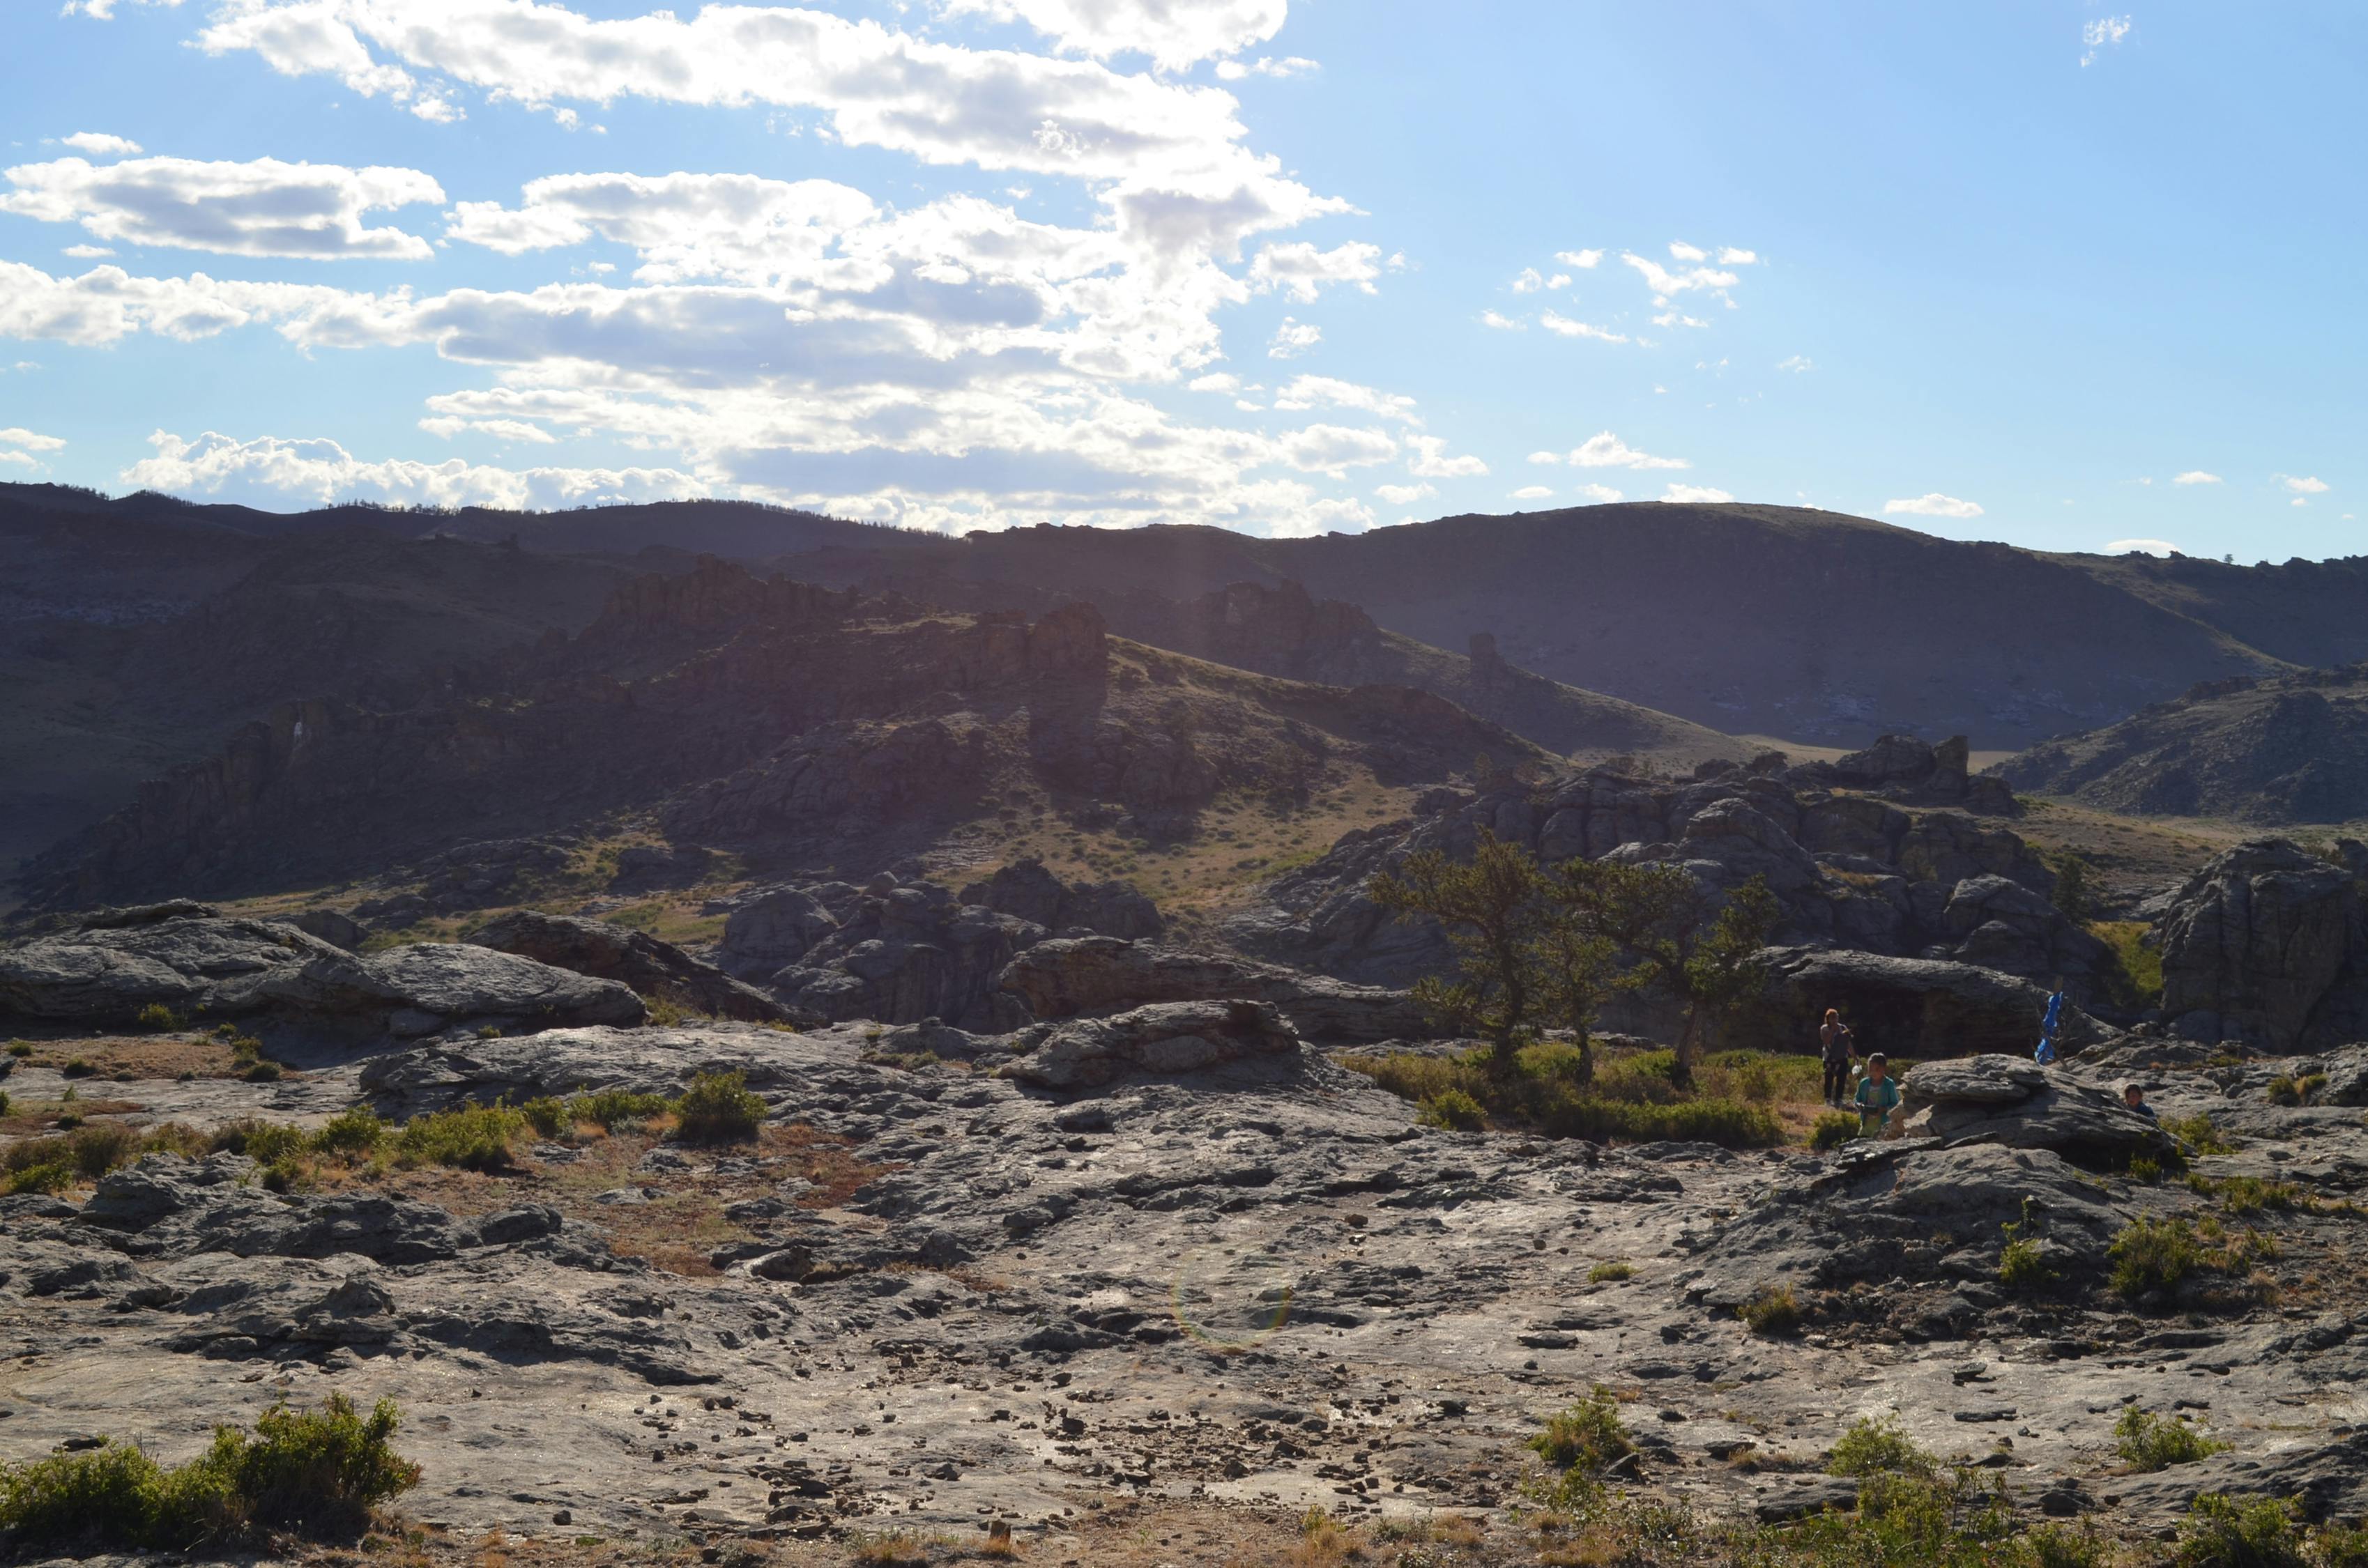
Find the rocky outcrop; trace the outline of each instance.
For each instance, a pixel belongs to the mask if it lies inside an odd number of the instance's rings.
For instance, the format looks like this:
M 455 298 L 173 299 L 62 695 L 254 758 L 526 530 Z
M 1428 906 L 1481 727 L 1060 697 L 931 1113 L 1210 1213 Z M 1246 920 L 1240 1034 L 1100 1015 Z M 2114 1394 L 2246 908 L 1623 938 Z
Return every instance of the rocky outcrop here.
M 663 999 L 699 1014 L 753 1022 L 789 1022 L 791 1011 L 767 994 L 645 933 L 601 921 L 522 910 L 500 916 L 467 937 L 470 944 L 526 957 L 551 966 L 623 983 L 646 998 Z
M 2119 1095 L 2021 1056 L 1993 1054 L 1918 1063 L 1903 1080 L 1901 1112 L 1907 1137 L 1937 1137 L 1948 1144 L 1994 1143 L 2015 1149 L 2047 1149 L 2091 1168 L 2125 1169 L 2133 1156 L 2164 1159 L 2176 1153 L 2176 1142 L 2153 1120 L 2125 1108 Z
M 1002 868 L 986 880 L 965 886 L 958 894 L 961 903 L 982 905 L 1066 936 L 1083 932 L 1128 940 L 1156 937 L 1165 926 L 1156 903 L 1128 884 L 1115 880 L 1098 883 L 1064 883 L 1035 858 L 1028 858 Z
M 1076 1019 L 1057 1028 L 1035 1051 L 1003 1070 L 1007 1075 L 1053 1091 L 1099 1088 L 1128 1075 L 1168 1076 L 1199 1074 L 1247 1062 L 1296 1062 L 1304 1048 L 1274 1006 L 1254 1001 L 1159 1003 L 1105 1018 Z
M 962 905 L 943 886 L 924 882 L 900 884 L 886 877 L 849 903 L 845 916 L 765 980 L 768 989 L 791 1006 L 828 1020 L 866 1019 L 902 1025 L 934 1018 L 969 1029 L 1008 1029 L 1027 1021 L 1011 1002 L 996 998 L 995 983 L 1016 955 L 1045 937 L 1043 927 L 980 905 Z M 769 931 L 785 937 L 797 929 L 797 915 L 777 899 Z M 743 938 L 754 939 L 755 930 L 744 926 Z
M 2368 901 L 2363 901 L 2362 877 L 2368 874 L 2368 847 L 2349 839 L 2340 844 L 2341 866 L 2311 855 L 2283 839 L 2254 840 L 2216 857 L 2183 886 L 2157 926 L 2164 976 L 2162 1013 L 2168 1033 L 2191 1040 L 2235 1042 L 2274 1052 L 2322 1049 L 2368 1037 Z
M 1769 983 L 1762 999 L 1736 1020 L 1729 1036 L 1735 1044 L 1792 1051 L 1809 1050 L 1826 1008 L 1839 1008 L 1856 1032 L 1861 1051 L 1881 1051 L 1920 1060 L 1993 1052 L 2029 1058 L 2037 1041 L 2049 994 L 2033 983 L 1977 965 L 1835 949 L 1767 949 Z M 2102 1027 L 2076 1006 L 2067 1006 L 2056 1041 L 2061 1051 L 2075 1051 L 2108 1038 Z
M 1119 1011 L 1146 1003 L 1245 999 L 1271 1004 L 1302 1036 L 1311 1040 L 1360 1042 L 1428 1038 L 1440 1031 L 1406 992 L 1361 986 L 1217 953 L 1198 952 L 1099 937 L 1042 941 L 1020 953 L 1003 972 L 998 983 L 1040 1020 Z
M 1978 815 L 2014 817 L 2022 813 L 2010 787 L 1998 778 L 1968 776 L 1969 748 L 1965 735 L 1955 735 L 1936 745 L 1911 735 L 1885 734 L 1867 747 L 1829 763 L 1810 763 L 1793 769 L 1790 777 L 1801 786 L 1826 786 L 1876 792 L 1887 800 L 1923 805 L 1956 806 Z
M 102 924 L 0 949 L 0 1015 L 49 1025 L 105 1028 L 134 1025 L 152 1006 L 188 1019 L 257 1019 L 281 1028 L 418 1035 L 459 1026 L 528 1030 L 582 1024 L 636 1024 L 645 1016 L 642 1002 L 629 988 L 510 954 L 466 946 L 419 945 L 359 957 L 284 924 L 190 913 L 182 905 L 158 918 L 131 919 L 118 912 Z

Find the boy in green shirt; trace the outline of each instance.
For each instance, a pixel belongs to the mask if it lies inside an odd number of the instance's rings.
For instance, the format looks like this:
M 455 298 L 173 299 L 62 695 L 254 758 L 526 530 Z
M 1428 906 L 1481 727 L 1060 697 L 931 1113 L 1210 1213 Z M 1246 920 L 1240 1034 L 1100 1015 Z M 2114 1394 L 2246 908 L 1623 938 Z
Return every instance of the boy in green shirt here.
M 1877 1051 L 1867 1058 L 1865 1074 L 1855 1090 L 1854 1100 L 1861 1116 L 1861 1138 L 1880 1138 L 1890 1114 L 1901 1102 L 1898 1084 L 1888 1076 L 1886 1055 Z

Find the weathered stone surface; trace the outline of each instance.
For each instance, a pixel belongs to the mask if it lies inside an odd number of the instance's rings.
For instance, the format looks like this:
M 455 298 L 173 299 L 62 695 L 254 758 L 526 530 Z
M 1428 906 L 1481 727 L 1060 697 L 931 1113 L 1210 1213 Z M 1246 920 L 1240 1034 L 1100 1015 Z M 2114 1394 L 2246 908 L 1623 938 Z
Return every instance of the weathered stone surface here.
M 1154 1002 L 1245 999 L 1271 1003 L 1301 1035 L 1310 1040 L 1360 1041 L 1428 1038 L 1439 1031 L 1428 1016 L 1402 991 L 1354 985 L 1279 966 L 1256 963 L 1224 954 L 1190 951 L 1099 937 L 1042 941 L 1015 958 L 999 977 L 1002 989 L 1019 997 L 1036 1019 L 1053 1019 L 1118 1011 Z
M 554 967 L 623 983 L 645 997 L 665 999 L 699 1013 L 749 1022 L 788 1021 L 791 1010 L 757 989 L 648 934 L 606 922 L 521 910 L 500 916 L 468 937 L 469 944 L 522 956 Z
M 1101 936 L 1132 940 L 1158 937 L 1165 925 L 1154 902 L 1122 881 L 1066 884 L 1035 859 L 1026 859 L 1000 869 L 991 878 L 964 887 L 958 895 L 962 905 L 982 905 L 1066 936 L 1076 927 Z
M 334 1028 L 423 1033 L 464 1020 L 532 1028 L 586 1023 L 631 1024 L 645 1016 L 631 989 L 511 955 L 466 946 L 419 945 L 359 957 L 282 923 L 177 914 L 140 923 L 90 926 L 0 949 L 0 1014 L 45 1022 L 98 1026 L 131 1024 L 146 1006 L 161 1006 L 182 1017 L 260 1017 L 292 1028 Z
M 2040 1066 L 2026 1056 L 1986 1055 L 1919 1063 L 1903 1081 L 1900 1113 L 1907 1137 L 1935 1137 L 1951 1145 L 1968 1142 L 1993 1142 L 2014 1148 L 2052 1150 L 2079 1163 L 2112 1168 L 2124 1168 L 2132 1156 L 2166 1157 L 2175 1153 L 2175 1143 L 2155 1122 L 2124 1108 L 2117 1092 L 2077 1080 L 2064 1070 Z
M 1126 1074 L 1172 1075 L 1195 1074 L 1261 1058 L 1296 1062 L 1304 1047 L 1273 1006 L 1254 1001 L 1160 1003 L 1106 1018 L 1080 1018 L 1058 1027 L 1033 1052 L 1004 1069 L 1008 1075 L 1043 1087 L 1059 1090 L 1100 1087 Z
M 2237 1042 L 2270 1051 L 2317 1050 L 2368 1037 L 2368 906 L 2356 871 L 2314 857 L 2283 839 L 2253 840 L 2216 857 L 2184 885 L 2157 926 L 2164 979 L 2162 1011 L 2169 1032 L 2192 1040 Z M 2368 850 L 2346 841 L 2365 860 Z

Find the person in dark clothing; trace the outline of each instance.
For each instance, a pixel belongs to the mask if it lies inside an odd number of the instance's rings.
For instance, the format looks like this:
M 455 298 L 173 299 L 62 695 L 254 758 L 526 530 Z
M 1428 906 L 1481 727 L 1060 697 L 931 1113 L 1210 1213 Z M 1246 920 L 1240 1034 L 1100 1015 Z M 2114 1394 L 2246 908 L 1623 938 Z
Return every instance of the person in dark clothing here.
M 1840 1019 L 1838 1009 L 1827 1008 L 1820 1031 L 1825 1100 L 1829 1106 L 1839 1108 L 1850 1087 L 1850 1067 L 1853 1056 L 1854 1039 L 1850 1028 Z
M 2142 1084 L 2134 1081 L 2123 1084 L 2123 1101 L 2125 1108 L 2144 1117 L 2151 1121 L 2158 1121 L 2157 1112 L 2146 1101 Z

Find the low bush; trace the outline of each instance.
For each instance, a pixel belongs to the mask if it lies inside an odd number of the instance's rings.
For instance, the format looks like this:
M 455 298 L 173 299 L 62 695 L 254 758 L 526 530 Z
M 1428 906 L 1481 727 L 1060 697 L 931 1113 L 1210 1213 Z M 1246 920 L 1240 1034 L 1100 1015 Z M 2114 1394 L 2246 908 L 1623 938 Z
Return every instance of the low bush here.
M 308 1140 L 302 1130 L 291 1124 L 268 1122 L 254 1119 L 243 1119 L 217 1130 L 211 1140 L 211 1149 L 246 1156 L 267 1166 L 285 1157 L 303 1153 Z
M 1452 1088 L 1419 1101 L 1417 1120 L 1422 1125 L 1440 1129 L 1464 1131 L 1479 1131 L 1486 1127 L 1486 1112 L 1479 1101 L 1463 1090 Z
M 2154 1292 L 2170 1292 L 2199 1271 L 2240 1276 L 2258 1262 L 2275 1258 L 2280 1253 L 2274 1238 L 2254 1230 L 2230 1234 L 2215 1217 L 2197 1222 L 2182 1218 L 2135 1221 L 2114 1238 L 2109 1250 L 2112 1287 L 2126 1300 L 2135 1301 Z
M 75 1056 L 69 1059 L 60 1069 L 62 1076 L 67 1078 L 81 1078 L 96 1075 L 98 1071 L 97 1067 L 84 1057 Z
M 768 1112 L 764 1100 L 746 1087 L 745 1075 L 735 1073 L 697 1074 L 674 1108 L 678 1120 L 678 1137 L 690 1143 L 719 1143 L 754 1140 Z
M 2180 1464 L 2192 1462 L 2226 1449 L 2229 1445 L 2211 1439 L 2182 1415 L 2168 1419 L 2133 1405 L 2125 1408 L 2114 1429 L 2117 1453 L 2135 1471 L 2149 1473 Z
M 1543 1430 L 1526 1445 L 1557 1470 L 1596 1473 L 1634 1450 L 1635 1446 L 1620 1415 L 1616 1401 L 1609 1390 L 1599 1384 L 1588 1398 L 1548 1418 Z
M 1626 1142 L 1689 1141 L 1736 1148 L 1774 1147 L 1787 1140 L 1782 1123 L 1765 1105 L 1710 1091 L 1714 1082 L 1757 1090 L 1766 1085 L 1754 1078 L 1764 1068 L 1743 1052 L 1713 1059 L 1720 1072 L 1702 1074 L 1702 1092 L 1690 1097 L 1669 1082 L 1675 1058 L 1667 1051 L 1645 1051 L 1602 1061 L 1588 1082 L 1581 1080 L 1577 1048 L 1556 1040 L 1523 1047 L 1509 1077 L 1491 1074 L 1485 1050 L 1456 1058 L 1409 1052 L 1344 1057 L 1343 1062 L 1397 1096 L 1423 1106 L 1459 1093 L 1477 1106 L 1491 1126 L 1528 1128 L 1550 1137 Z M 1766 1067 L 1770 1082 L 1780 1077 L 1775 1068 Z
M 2236 1153 L 2236 1146 L 2217 1128 L 2208 1116 L 2199 1113 L 2186 1118 L 2163 1118 L 2159 1124 L 2164 1131 L 2173 1136 L 2190 1155 L 2217 1155 Z
M 618 1125 L 630 1121 L 641 1121 L 670 1112 L 674 1103 L 661 1095 L 634 1093 L 619 1089 L 608 1089 L 573 1096 L 566 1104 L 565 1114 L 572 1122 L 596 1124 L 607 1131 L 613 1131 Z
M 1839 1147 L 1858 1138 L 1860 1131 L 1860 1119 L 1855 1114 L 1839 1111 L 1826 1111 L 1819 1115 L 1811 1131 L 1810 1145 L 1815 1151 L 1827 1151 Z
M 0 1182 L 0 1196 L 63 1193 L 74 1185 L 75 1175 L 72 1165 L 53 1160 L 9 1169 Z
M 171 1008 L 161 1003 L 152 1003 L 142 1007 L 136 1016 L 136 1023 L 139 1028 L 153 1031 L 170 1031 L 184 1028 L 183 1021 Z
M 1771 1337 L 1792 1334 L 1800 1328 L 1804 1314 L 1791 1288 L 1786 1286 L 1770 1288 L 1737 1310 L 1737 1316 L 1752 1333 Z
M 1623 1280 L 1633 1278 L 1635 1272 L 1633 1265 L 1623 1260 L 1612 1260 L 1597 1264 L 1589 1270 L 1588 1278 L 1590 1282 L 1600 1283 Z
M 257 1417 L 253 1434 L 220 1426 L 208 1449 L 186 1463 L 167 1470 L 134 1447 L 115 1444 L 0 1468 L 0 1527 L 26 1541 L 71 1542 L 185 1551 L 202 1545 L 255 1540 L 266 1532 L 288 1532 L 313 1537 L 350 1537 L 367 1523 L 370 1510 L 418 1483 L 420 1468 L 394 1452 L 389 1442 L 400 1420 L 393 1402 L 381 1401 L 367 1418 L 343 1395 L 332 1394 L 318 1411 L 302 1412 L 277 1405 Z
M 525 1101 L 518 1108 L 528 1124 L 539 1135 L 545 1138 L 558 1137 L 567 1130 L 566 1108 L 558 1098 L 541 1095 Z
M 1907 1436 L 1895 1416 L 1861 1417 L 1846 1431 L 1828 1453 L 1826 1472 L 1831 1475 L 1861 1478 L 1888 1475 L 1930 1476 L 1938 1472 L 1938 1461 Z
M 2296 1525 L 2292 1504 L 2278 1498 L 2259 1498 L 2238 1501 L 2222 1494 L 2211 1493 L 2196 1496 L 2180 1530 L 2171 1561 L 2180 1568 L 2309 1568 L 2303 1534 Z
M 495 1174 L 513 1168 L 515 1145 L 525 1133 L 525 1117 L 516 1108 L 497 1105 L 490 1107 L 464 1107 L 412 1119 L 391 1140 L 396 1163 L 407 1166 L 432 1165 Z
M 249 1065 L 239 1074 L 245 1081 L 255 1083 L 279 1082 L 283 1077 L 283 1069 L 279 1063 L 263 1059 Z
M 367 1107 L 355 1106 L 329 1119 L 314 1133 L 311 1141 L 314 1152 L 348 1158 L 361 1158 L 376 1153 L 389 1133 L 384 1122 Z
M 2030 1291 L 2044 1290 L 2055 1284 L 2057 1278 L 2055 1270 L 2046 1263 L 2037 1243 L 2028 1238 L 2019 1238 L 2006 1244 L 2001 1252 L 1998 1271 L 2000 1283 L 2009 1290 Z
M 8 1055 L 18 1060 L 28 1058 L 34 1053 L 35 1046 L 29 1041 L 21 1039 L 10 1040 L 6 1049 Z

